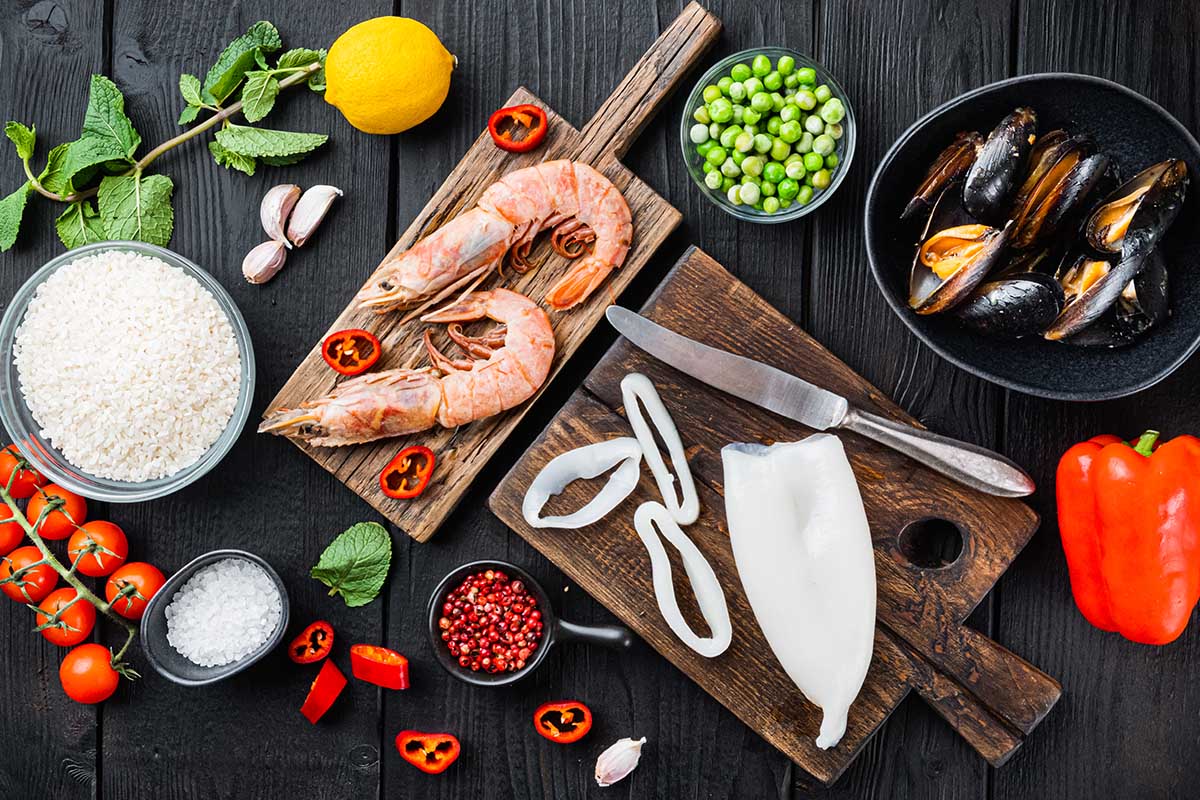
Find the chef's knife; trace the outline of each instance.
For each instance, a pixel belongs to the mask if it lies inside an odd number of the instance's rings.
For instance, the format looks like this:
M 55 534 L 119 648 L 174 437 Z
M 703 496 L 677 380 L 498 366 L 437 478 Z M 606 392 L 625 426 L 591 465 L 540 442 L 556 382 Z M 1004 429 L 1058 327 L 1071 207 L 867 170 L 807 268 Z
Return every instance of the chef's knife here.
M 1032 479 L 1017 465 L 993 451 L 891 420 L 852 407 L 846 398 L 771 366 L 703 344 L 661 326 L 628 309 L 611 305 L 605 313 L 610 323 L 637 347 L 704 383 L 817 430 L 846 429 L 888 446 L 963 484 L 992 495 L 1016 498 L 1032 494 L 1036 487 Z

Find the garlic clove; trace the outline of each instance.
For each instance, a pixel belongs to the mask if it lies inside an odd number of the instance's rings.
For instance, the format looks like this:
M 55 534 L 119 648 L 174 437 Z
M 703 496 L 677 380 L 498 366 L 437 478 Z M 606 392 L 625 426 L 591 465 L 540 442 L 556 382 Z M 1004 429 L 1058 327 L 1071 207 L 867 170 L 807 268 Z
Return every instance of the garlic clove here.
M 305 244 L 324 218 L 335 199 L 344 194 L 340 189 L 327 185 L 315 185 L 306 190 L 296 204 L 287 227 L 287 237 L 297 248 Z
M 260 206 L 260 219 L 265 232 L 271 239 L 282 242 L 289 250 L 293 245 L 285 238 L 284 227 L 289 216 L 301 195 L 301 188 L 293 184 L 286 184 L 273 187 L 263 196 Z
M 608 748 L 598 757 L 595 770 L 595 779 L 600 787 L 607 787 L 625 778 L 637 767 L 640 760 L 642 746 L 646 743 L 647 739 L 643 737 L 639 740 L 628 738 L 620 739 Z
M 283 242 L 276 240 L 270 240 L 255 247 L 244 258 L 242 267 L 245 278 L 252 284 L 263 284 L 270 280 L 283 267 L 287 253 Z

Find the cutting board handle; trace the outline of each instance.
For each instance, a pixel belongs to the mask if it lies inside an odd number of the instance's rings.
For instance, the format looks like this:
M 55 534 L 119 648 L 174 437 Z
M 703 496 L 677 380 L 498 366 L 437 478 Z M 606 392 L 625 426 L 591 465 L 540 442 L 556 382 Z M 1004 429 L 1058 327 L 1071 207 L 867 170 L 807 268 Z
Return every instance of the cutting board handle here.
M 632 142 L 659 109 L 661 101 L 669 94 L 717 39 L 722 26 L 720 20 L 693 1 L 682 12 L 662 33 L 619 84 L 583 129 L 586 148 L 595 163 L 604 155 L 611 153 L 617 160 L 624 156 Z

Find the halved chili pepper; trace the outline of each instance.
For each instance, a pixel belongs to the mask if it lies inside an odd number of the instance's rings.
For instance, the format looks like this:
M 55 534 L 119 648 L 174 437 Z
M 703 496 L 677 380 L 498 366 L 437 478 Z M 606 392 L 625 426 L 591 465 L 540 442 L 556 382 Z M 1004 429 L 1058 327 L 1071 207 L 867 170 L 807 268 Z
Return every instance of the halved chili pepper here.
M 457 758 L 462 750 L 460 744 L 455 736 L 447 733 L 426 733 L 410 730 L 400 731 L 396 738 L 396 747 L 401 756 L 408 762 L 427 774 L 438 774 L 446 770 Z
M 534 713 L 534 727 L 540 735 L 556 743 L 565 744 L 576 742 L 583 738 L 592 728 L 592 715 L 589 708 L 583 703 L 575 701 L 562 701 L 543 704 Z
M 288 653 L 292 661 L 298 664 L 310 664 L 321 660 L 329 654 L 332 648 L 334 639 L 334 632 L 332 626 L 324 620 L 319 620 L 312 623 L 293 639 L 289 647 Z
M 327 364 L 341 375 L 354 376 L 369 370 L 379 359 L 382 351 L 381 343 L 378 338 L 369 332 L 361 329 L 347 329 L 330 334 L 324 341 L 322 347 L 322 355 Z
M 303 716 L 314 724 L 330 709 L 347 684 L 347 679 L 332 660 L 325 660 L 316 678 L 311 685 L 309 692 L 300 710 Z
M 402 449 L 381 472 L 379 481 L 381 489 L 386 496 L 397 499 L 411 499 L 421 494 L 429 482 L 436 463 L 435 454 L 428 447 L 417 445 Z
M 408 659 L 396 652 L 384 647 L 362 644 L 355 644 L 350 649 L 352 672 L 355 678 L 386 688 L 400 690 L 410 688 Z
M 488 130 L 496 146 L 508 152 L 519 153 L 527 152 L 538 146 L 544 139 L 548 130 L 548 120 L 545 111 L 533 104 L 522 104 L 514 106 L 502 108 L 493 113 L 488 120 Z M 517 131 L 524 131 L 522 138 L 514 138 Z

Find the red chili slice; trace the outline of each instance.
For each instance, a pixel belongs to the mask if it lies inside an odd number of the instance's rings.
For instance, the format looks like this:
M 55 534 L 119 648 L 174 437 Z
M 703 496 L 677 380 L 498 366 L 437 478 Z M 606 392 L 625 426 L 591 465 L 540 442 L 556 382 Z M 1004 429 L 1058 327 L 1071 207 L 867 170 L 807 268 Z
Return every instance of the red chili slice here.
M 332 660 L 325 660 L 316 678 L 311 685 L 310 690 L 301 708 L 302 715 L 314 725 L 330 709 L 347 684 L 347 680 Z
M 408 660 L 403 655 L 384 647 L 362 644 L 356 644 L 350 648 L 352 672 L 355 678 L 389 689 L 400 690 L 408 689 L 410 685 Z
M 548 130 L 548 120 L 545 111 L 535 105 L 528 103 L 499 109 L 491 115 L 488 121 L 488 130 L 496 146 L 508 152 L 519 153 L 527 152 L 537 147 L 544 139 Z M 516 138 L 517 132 L 524 132 L 520 138 Z
M 446 770 L 457 758 L 462 750 L 457 737 L 447 733 L 426 733 L 410 730 L 400 731 L 396 738 L 396 747 L 401 756 L 408 762 L 427 774 L 438 774 Z
M 411 499 L 421 494 L 429 483 L 436 463 L 436 456 L 428 447 L 416 445 L 408 447 L 399 452 L 381 472 L 379 481 L 382 492 L 388 497 L 398 499 Z
M 565 744 L 576 742 L 583 738 L 592 728 L 592 715 L 590 710 L 585 704 L 575 701 L 562 701 L 543 704 L 534 713 L 534 727 L 540 735 L 556 743 Z
M 334 631 L 331 625 L 323 620 L 318 620 L 309 625 L 297 636 L 290 643 L 288 653 L 292 661 L 298 664 L 307 664 L 314 663 L 323 659 L 331 652 L 334 640 Z
M 341 375 L 354 376 L 369 370 L 379 359 L 382 352 L 381 344 L 378 338 L 369 332 L 361 329 L 347 329 L 330 334 L 324 341 L 322 347 L 322 355 L 327 364 Z

